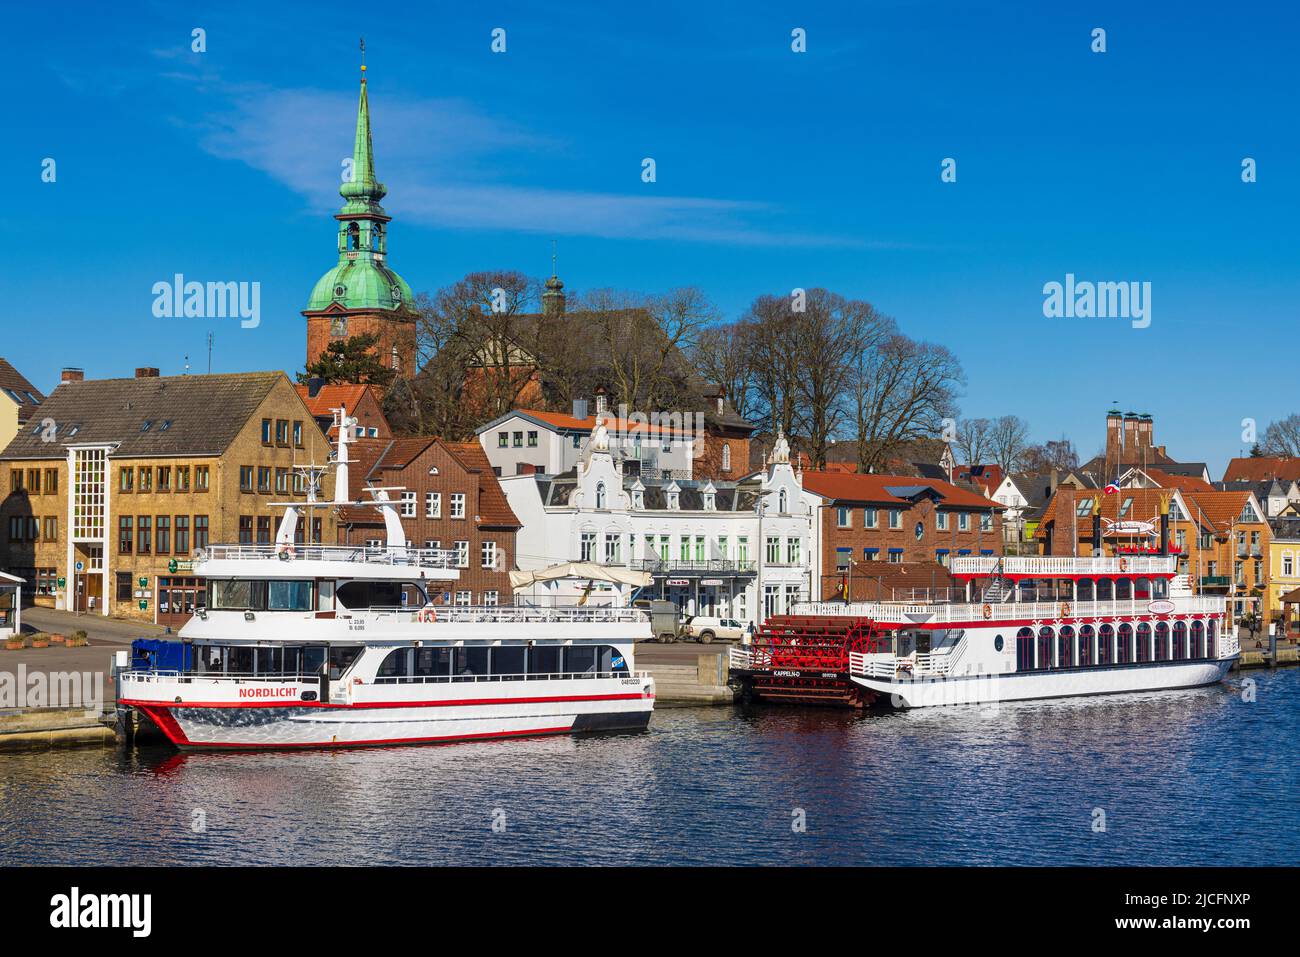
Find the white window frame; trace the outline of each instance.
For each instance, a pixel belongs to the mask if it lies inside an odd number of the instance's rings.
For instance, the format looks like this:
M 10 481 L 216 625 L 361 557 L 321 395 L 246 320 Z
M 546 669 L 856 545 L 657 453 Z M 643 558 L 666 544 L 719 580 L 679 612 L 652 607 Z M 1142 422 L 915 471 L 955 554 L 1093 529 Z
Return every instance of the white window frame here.
M 442 497 L 440 492 L 435 492 L 429 491 L 425 495 L 426 518 L 437 519 L 441 519 L 441 501 Z

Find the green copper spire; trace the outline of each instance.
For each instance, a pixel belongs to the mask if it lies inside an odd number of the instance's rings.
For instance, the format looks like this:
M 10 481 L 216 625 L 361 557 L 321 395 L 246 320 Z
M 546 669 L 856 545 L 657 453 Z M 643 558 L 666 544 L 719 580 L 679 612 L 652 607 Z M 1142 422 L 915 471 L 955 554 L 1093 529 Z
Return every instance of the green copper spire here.
M 380 203 L 387 189 L 376 179 L 365 66 L 363 61 L 350 180 L 341 185 L 340 194 L 346 201 L 338 213 L 338 264 L 318 280 L 309 300 L 306 312 L 322 311 L 336 304 L 347 310 L 398 309 L 410 303 L 413 297 L 408 284 L 387 266 L 387 225 L 390 220 Z

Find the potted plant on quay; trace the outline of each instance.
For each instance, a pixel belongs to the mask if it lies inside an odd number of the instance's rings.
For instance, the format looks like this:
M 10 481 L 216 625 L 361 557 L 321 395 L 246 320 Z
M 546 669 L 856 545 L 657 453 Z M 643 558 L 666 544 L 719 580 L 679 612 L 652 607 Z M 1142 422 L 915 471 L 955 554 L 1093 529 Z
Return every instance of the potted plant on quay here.
M 47 648 L 49 645 L 49 635 L 43 632 L 38 632 L 32 636 L 31 647 L 35 649 Z

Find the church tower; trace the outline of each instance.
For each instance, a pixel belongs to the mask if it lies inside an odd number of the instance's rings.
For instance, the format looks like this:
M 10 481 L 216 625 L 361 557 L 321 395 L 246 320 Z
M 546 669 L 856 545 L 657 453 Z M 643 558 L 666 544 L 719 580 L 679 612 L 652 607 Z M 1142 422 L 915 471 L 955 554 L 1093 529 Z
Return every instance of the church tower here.
M 387 191 L 376 177 L 371 135 L 365 64 L 362 64 L 354 149 L 349 177 L 339 190 L 345 202 L 335 218 L 338 222 L 338 263 L 317 281 L 303 314 L 307 321 L 307 364 L 317 361 L 330 343 L 365 333 L 379 338 L 374 348 L 384 364 L 405 376 L 415 373 L 415 323 L 410 286 L 387 265 L 388 225 L 391 219 L 380 204 Z

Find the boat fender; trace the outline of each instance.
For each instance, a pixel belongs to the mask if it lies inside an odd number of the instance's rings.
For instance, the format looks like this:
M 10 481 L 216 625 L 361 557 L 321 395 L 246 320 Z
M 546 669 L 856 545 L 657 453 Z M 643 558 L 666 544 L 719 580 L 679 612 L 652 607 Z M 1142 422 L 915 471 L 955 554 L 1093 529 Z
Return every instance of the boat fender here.
M 1060 609 L 1060 618 L 1066 618 L 1070 617 L 1071 609 L 1069 602 L 1062 602 Z
M 424 607 L 419 610 L 417 614 L 417 621 L 423 623 L 436 622 L 436 611 L 431 607 Z
M 1121 556 L 1119 563 L 1119 570 L 1122 572 L 1126 572 L 1128 568 L 1127 558 Z

